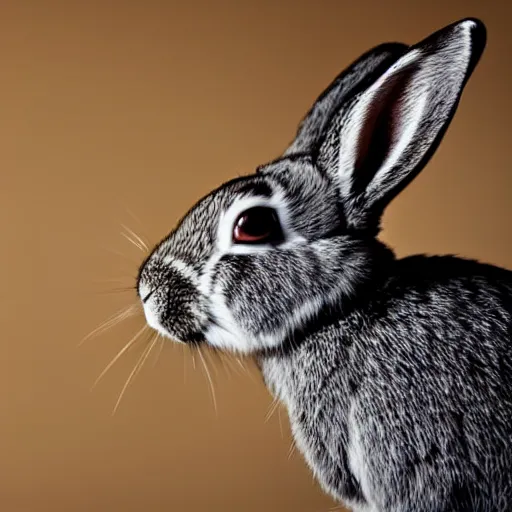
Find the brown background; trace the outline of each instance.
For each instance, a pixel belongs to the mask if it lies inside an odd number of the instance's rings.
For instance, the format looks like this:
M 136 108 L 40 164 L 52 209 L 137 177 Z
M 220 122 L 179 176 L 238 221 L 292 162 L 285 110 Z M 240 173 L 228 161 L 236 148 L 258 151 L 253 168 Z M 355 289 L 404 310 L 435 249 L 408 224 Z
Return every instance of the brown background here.
M 90 393 L 90 386 L 106 364 L 142 324 L 140 315 L 77 348 L 80 339 L 116 310 L 136 300 L 133 293 L 104 294 L 115 287 L 129 285 L 143 255 L 120 235 L 122 222 L 155 243 L 195 200 L 223 181 L 277 156 L 293 135 L 296 124 L 313 99 L 341 69 L 369 47 L 390 39 L 412 42 L 461 17 L 480 16 L 490 30 L 487 50 L 465 93 L 457 115 L 441 147 L 425 172 L 393 203 L 386 215 L 383 237 L 402 255 L 417 252 L 455 252 L 512 268 L 510 136 L 512 30 L 506 1 L 384 2 L 380 0 L 343 1 L 179 2 L 11 1 L 0 2 L 0 234 L 1 321 L 0 386 L 0 509 L 7 512 L 78 511 L 326 511 L 336 505 L 322 494 L 296 452 L 289 457 L 290 438 L 285 413 L 265 420 L 271 401 L 256 372 L 227 370 L 219 363 L 207 358 L 216 389 L 217 413 L 199 359 L 195 372 L 190 354 L 169 343 L 157 361 L 155 350 L 127 393 L 114 417 L 110 414 L 122 387 L 146 343 L 142 339 Z

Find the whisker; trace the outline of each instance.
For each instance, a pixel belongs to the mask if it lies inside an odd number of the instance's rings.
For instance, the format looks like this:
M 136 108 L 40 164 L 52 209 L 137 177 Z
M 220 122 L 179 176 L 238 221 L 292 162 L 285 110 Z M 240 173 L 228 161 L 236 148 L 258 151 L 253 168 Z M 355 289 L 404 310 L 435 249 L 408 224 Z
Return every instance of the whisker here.
M 105 368 L 98 377 L 94 383 L 91 389 L 92 390 L 104 376 L 109 370 L 119 359 L 123 354 L 127 352 L 132 345 L 134 345 L 141 335 L 148 329 L 148 325 L 144 325 L 122 348 Z
M 229 368 L 233 370 L 236 375 L 242 375 L 241 368 L 240 366 L 233 361 L 233 358 L 231 354 L 224 354 L 224 356 L 225 360 L 228 365 Z
M 294 440 L 292 438 L 292 442 L 291 442 L 288 454 L 288 459 L 292 459 L 291 458 L 294 453 L 296 449 L 296 444 Z
M 277 398 L 275 398 L 272 402 L 269 408 L 269 410 L 265 418 L 264 423 L 267 423 L 275 412 L 278 406 L 279 406 L 279 402 Z
M 141 228 L 141 229 L 145 229 L 142 222 L 141 221 L 129 208 L 126 208 L 127 213 L 138 223 Z M 147 246 L 149 246 L 153 245 L 150 240 L 150 237 L 146 236 L 146 233 L 143 233 L 143 236 L 140 237 L 145 241 Z
M 236 361 L 238 364 L 244 371 L 246 373 L 248 372 L 247 368 L 245 366 L 240 359 L 240 357 L 239 359 L 237 356 Z
M 239 357 L 236 357 L 236 360 L 239 366 L 242 368 L 244 372 L 249 378 L 253 383 L 256 383 L 253 374 L 242 361 Z
M 111 278 L 99 280 L 92 280 L 93 283 L 98 284 L 115 283 L 119 284 L 124 283 L 128 280 L 132 281 L 134 279 L 133 276 L 124 276 L 126 277 Z
M 184 372 L 184 384 L 186 384 L 187 368 L 187 357 L 186 348 L 185 350 L 186 345 L 184 343 L 182 346 L 183 350 L 183 354 Z
M 153 367 L 157 367 L 156 366 L 159 360 L 165 344 L 166 342 L 164 338 L 158 333 L 157 339 L 160 343 L 159 347 L 155 360 L 153 364 Z
M 327 510 L 332 511 L 339 511 L 341 512 L 345 510 L 344 506 L 342 505 L 336 505 L 331 507 Z
M 280 431 L 282 439 L 284 439 L 284 435 L 282 423 L 281 419 L 280 408 L 277 408 L 278 418 L 280 429 Z
M 122 277 L 111 278 L 101 279 L 92 279 L 90 282 L 96 286 L 115 285 L 121 288 L 131 288 L 136 291 L 136 286 L 137 276 L 129 274 L 127 274 Z
M 244 372 L 233 360 L 231 367 L 234 368 L 237 375 L 241 376 L 245 378 L 246 374 L 246 372 Z
M 120 233 L 143 252 L 149 252 L 149 248 L 145 241 L 131 229 L 125 225 L 121 224 L 122 228 L 126 230 L 128 234 L 122 233 Z
M 126 286 L 122 287 L 118 287 L 112 288 L 107 290 L 97 291 L 94 293 L 101 295 L 109 294 L 122 293 L 132 292 L 136 291 L 135 286 Z
M 121 232 L 121 236 L 122 236 L 133 245 L 143 252 L 147 252 L 146 251 L 142 245 L 137 241 L 133 239 L 127 234 L 123 232 Z
M 145 355 L 142 359 L 134 375 L 134 377 L 138 374 L 147 360 L 152 350 L 156 344 L 158 340 L 159 336 L 159 334 L 155 332 L 150 338 L 148 344 L 149 348 Z
M 224 366 L 225 364 L 226 371 L 228 370 L 232 371 L 236 374 L 239 375 L 239 371 L 238 368 L 234 367 L 233 368 L 233 364 L 229 357 L 222 357 Z
M 232 374 L 231 374 L 229 365 L 226 364 L 226 360 L 225 359 L 221 354 L 220 359 L 221 363 L 224 370 L 230 381 L 232 378 Z
M 138 304 L 134 303 L 121 309 L 102 323 L 88 334 L 78 343 L 78 347 L 82 345 L 85 341 L 101 334 L 102 333 L 118 324 L 124 320 L 136 314 L 138 310 Z
M 217 366 L 212 358 L 213 358 L 213 355 L 217 355 L 216 351 L 212 353 L 212 351 L 207 349 L 206 352 L 207 359 L 209 360 L 213 367 L 215 374 L 218 375 L 218 371 Z
M 215 411 L 216 415 L 218 415 L 217 405 L 214 387 L 212 379 L 201 350 L 199 348 L 198 352 L 204 368 L 209 383 Z
M 113 409 L 112 414 L 113 415 L 115 414 L 124 395 L 129 385 L 142 366 L 145 362 L 155 344 L 155 343 L 158 338 L 155 335 L 152 340 L 144 350 L 140 357 L 126 381 L 122 389 L 115 405 Z

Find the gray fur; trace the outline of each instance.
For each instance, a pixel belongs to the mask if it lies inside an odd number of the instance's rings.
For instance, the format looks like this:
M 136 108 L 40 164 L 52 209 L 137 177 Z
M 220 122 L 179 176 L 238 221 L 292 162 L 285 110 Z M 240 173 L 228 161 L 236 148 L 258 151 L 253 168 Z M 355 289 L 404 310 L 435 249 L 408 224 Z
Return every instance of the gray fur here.
M 385 43 L 374 48 L 364 54 L 339 74 L 316 101 L 299 125 L 295 139 L 286 151 L 284 155 L 305 154 L 311 154 L 318 150 L 326 131 L 328 125 L 339 110 L 341 105 L 346 101 L 349 96 L 354 95 L 356 91 L 369 85 L 369 81 L 374 79 L 394 62 L 407 50 L 407 46 L 401 43 Z
M 140 269 L 138 288 L 149 324 L 169 338 L 255 355 L 269 390 L 287 407 L 295 440 L 306 461 L 325 491 L 357 512 L 504 512 L 512 510 L 512 271 L 452 256 L 395 258 L 394 253 L 376 238 L 383 209 L 425 165 L 447 129 L 463 90 L 485 46 L 485 28 L 477 20 L 463 20 L 436 33 L 414 47 L 386 44 L 367 53 L 328 87 L 302 121 L 297 136 L 282 158 L 260 167 L 256 173 L 225 183 L 196 204 L 167 238 L 158 245 Z M 256 205 L 274 209 L 284 235 L 278 243 L 244 244 L 232 240 L 233 225 L 239 214 Z
M 262 357 L 260 362 L 267 385 L 287 406 L 296 443 L 325 490 L 338 499 L 354 506 L 354 510 L 403 511 L 509 511 L 512 504 L 512 379 L 511 315 L 512 273 L 448 257 L 416 258 L 395 261 L 394 275 L 385 279 L 364 306 L 329 325 L 322 325 L 293 350 Z

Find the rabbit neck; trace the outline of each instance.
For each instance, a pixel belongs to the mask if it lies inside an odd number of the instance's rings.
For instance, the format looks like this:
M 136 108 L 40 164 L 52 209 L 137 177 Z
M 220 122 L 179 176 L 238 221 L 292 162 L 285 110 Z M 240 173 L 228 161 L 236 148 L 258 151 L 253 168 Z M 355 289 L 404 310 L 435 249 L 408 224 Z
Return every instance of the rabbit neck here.
M 268 353 L 259 357 L 258 362 L 265 384 L 274 397 L 286 407 L 295 444 L 309 466 L 316 475 L 323 490 L 337 500 L 353 506 L 353 510 L 365 510 L 366 501 L 356 478 L 352 473 L 347 452 L 348 424 L 337 424 L 337 433 L 333 436 L 325 417 L 330 415 L 329 395 L 333 392 L 327 389 L 333 386 L 332 372 L 339 368 L 340 359 L 349 359 L 350 344 L 344 345 L 342 326 L 338 323 L 326 326 L 304 339 L 300 346 L 286 353 Z M 345 385 L 340 385 L 340 389 L 336 391 L 336 411 L 331 411 L 341 418 L 340 411 L 348 411 L 350 407 L 350 394 L 343 392 Z M 358 369 L 352 368 L 349 373 L 356 375 Z M 349 385 L 350 380 L 344 383 Z

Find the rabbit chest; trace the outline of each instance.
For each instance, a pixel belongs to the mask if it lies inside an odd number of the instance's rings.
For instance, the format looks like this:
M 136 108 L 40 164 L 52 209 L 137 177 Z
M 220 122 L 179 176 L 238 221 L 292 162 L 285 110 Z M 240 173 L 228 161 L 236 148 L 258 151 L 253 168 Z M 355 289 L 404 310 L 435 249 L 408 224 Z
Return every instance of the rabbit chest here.
M 318 335 L 287 355 L 266 356 L 259 361 L 264 380 L 271 393 L 286 406 L 295 443 L 324 490 L 337 499 L 356 506 L 365 502 L 354 468 L 357 464 L 358 452 L 350 417 L 354 399 L 353 394 L 358 376 L 356 369 L 350 366 L 350 347 L 338 342 L 332 343 L 332 336 L 340 337 L 340 333 L 334 329 Z

